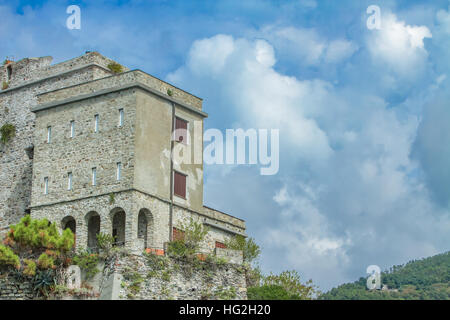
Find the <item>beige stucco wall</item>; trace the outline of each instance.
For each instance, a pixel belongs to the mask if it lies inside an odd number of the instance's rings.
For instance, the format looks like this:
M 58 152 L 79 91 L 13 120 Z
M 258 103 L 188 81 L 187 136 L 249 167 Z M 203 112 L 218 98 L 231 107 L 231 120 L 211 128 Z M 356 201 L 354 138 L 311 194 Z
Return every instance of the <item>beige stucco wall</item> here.
M 136 125 L 135 151 L 136 163 L 134 177 L 134 186 L 138 189 L 165 199 L 170 199 L 170 157 L 171 137 L 170 133 L 172 114 L 170 102 L 154 95 L 149 94 L 141 90 L 137 90 Z
M 179 162 L 174 161 L 174 170 L 175 170 L 187 175 L 186 184 L 186 200 L 175 195 L 174 196 L 174 203 L 176 203 L 198 211 L 202 209 L 203 205 L 203 117 L 183 109 L 175 107 L 175 116 L 180 118 L 188 122 L 188 127 L 189 135 L 187 143 L 174 142 L 174 154 L 180 155 Z M 197 132 L 193 132 L 196 124 L 198 127 Z M 186 163 L 182 159 L 186 159 Z

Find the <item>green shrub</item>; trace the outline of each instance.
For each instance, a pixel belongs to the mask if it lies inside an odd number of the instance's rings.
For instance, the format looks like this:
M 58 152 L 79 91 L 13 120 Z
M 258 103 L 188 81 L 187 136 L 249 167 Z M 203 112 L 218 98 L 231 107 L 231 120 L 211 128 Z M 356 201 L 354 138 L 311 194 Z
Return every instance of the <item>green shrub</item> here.
M 109 196 L 109 204 L 111 205 L 115 203 L 115 197 L 114 193 L 110 193 Z
M 2 86 L 2 90 L 6 90 L 9 86 L 9 82 L 5 81 L 3 81 Z
M 1 133 L 0 141 L 4 144 L 6 144 L 9 140 L 15 136 L 16 129 L 14 125 L 7 123 L 8 124 L 4 124 L 0 129 L 0 135 Z
M 50 223 L 47 219 L 37 220 L 33 219 L 28 215 L 21 219 L 19 223 L 11 226 L 11 230 L 8 234 L 9 238 L 23 246 L 34 248 L 49 249 L 53 249 L 58 251 L 61 253 L 65 253 L 73 248 L 75 241 L 74 236 L 71 230 L 67 229 L 63 231 L 62 235 L 59 234 L 55 223 Z
M 23 274 L 31 277 L 35 276 L 36 272 L 36 267 L 37 267 L 36 263 L 32 260 L 28 259 L 25 259 L 24 261 L 26 265 L 26 266 L 23 271 Z
M 248 300 L 299 300 L 299 297 L 290 293 L 281 286 L 279 285 L 264 285 L 264 286 L 248 288 L 247 293 Z
M 243 251 L 243 258 L 244 262 L 251 263 L 257 259 L 261 252 L 260 247 L 256 243 L 253 238 L 246 238 L 240 235 L 236 235 L 236 236 L 232 238 L 228 241 L 226 243 L 227 248 L 237 250 Z
M 46 271 L 41 271 L 37 272 L 37 273 L 33 280 L 33 287 L 35 291 L 40 291 L 45 295 L 47 295 L 47 291 L 48 291 L 50 287 L 55 285 L 55 279 L 53 270 L 44 270 Z
M 168 244 L 168 254 L 177 257 L 184 257 L 190 254 L 194 254 L 196 252 L 189 251 L 184 242 L 185 241 L 179 240 L 175 240 L 177 241 L 173 241 Z
M 98 246 L 98 247 L 106 253 L 106 255 L 109 255 L 110 252 L 113 247 L 113 245 L 115 242 L 115 237 L 109 234 L 104 233 L 100 233 L 96 235 Z
M 171 89 L 167 89 L 167 93 L 169 96 L 173 96 L 173 91 Z
M 38 267 L 43 270 L 48 269 L 52 269 L 55 267 L 54 264 L 55 262 L 53 258 L 45 253 L 42 253 L 39 257 L 37 263 Z
M 263 286 L 269 286 L 274 285 L 283 287 L 291 296 L 295 296 L 302 300 L 310 300 L 314 298 L 320 294 L 315 285 L 313 285 L 312 280 L 309 280 L 304 284 L 301 283 L 300 276 L 297 271 L 293 270 L 291 271 L 286 271 L 282 272 L 278 275 L 270 274 L 269 276 L 263 277 Z
M 97 267 L 98 264 L 100 260 L 98 254 L 87 252 L 89 251 L 82 251 L 73 257 L 73 263 L 77 265 L 86 272 L 86 278 L 90 279 L 91 278 L 95 276 L 100 270 Z
M 0 244 L 0 265 L 7 265 L 12 266 L 18 269 L 20 269 L 21 264 L 19 258 L 10 248 Z
M 112 72 L 117 74 L 118 73 L 122 73 L 123 71 L 123 66 L 115 62 L 111 62 L 111 63 L 107 65 L 108 69 L 110 69 Z
M 191 217 L 189 224 L 182 224 L 181 228 L 183 231 L 184 235 L 182 239 L 178 239 L 169 243 L 168 253 L 178 257 L 191 257 L 199 250 L 200 244 L 204 239 L 209 230 L 209 229 L 202 224 L 203 223 L 195 222 Z

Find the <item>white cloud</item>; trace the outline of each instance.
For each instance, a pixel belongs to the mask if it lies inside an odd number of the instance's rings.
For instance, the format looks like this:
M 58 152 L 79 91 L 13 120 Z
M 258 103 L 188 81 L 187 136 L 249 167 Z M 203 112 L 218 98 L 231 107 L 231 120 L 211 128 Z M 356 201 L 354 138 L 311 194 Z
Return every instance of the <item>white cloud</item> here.
M 234 39 L 230 36 L 218 35 L 214 37 L 195 41 L 190 51 L 187 64 L 168 76 L 168 80 L 173 82 L 192 81 L 210 83 L 211 77 L 217 81 L 216 85 L 221 87 L 225 95 L 229 97 L 230 107 L 239 110 L 241 123 L 251 128 L 268 128 L 281 129 L 282 140 L 289 142 L 293 147 L 306 157 L 317 158 L 326 158 L 331 152 L 327 136 L 309 115 L 314 113 L 313 105 L 321 96 L 326 95 L 329 85 L 322 81 L 300 81 L 294 77 L 288 77 L 277 72 L 272 68 L 276 61 L 273 48 L 268 42 L 261 40 L 250 41 L 245 39 Z
M 194 42 L 190 50 L 190 53 L 188 57 L 188 65 L 190 70 L 199 74 L 206 72 L 216 74 L 222 71 L 226 63 L 227 59 L 234 50 L 234 40 L 231 36 L 225 35 L 218 35 L 208 39 L 198 40 Z
M 446 238 L 445 228 L 450 224 L 445 212 L 435 207 L 425 185 L 416 172 L 420 169 L 415 161 L 410 159 L 411 148 L 417 132 L 419 117 L 387 106 L 383 98 L 358 91 L 357 88 L 337 88 L 322 79 L 304 80 L 282 74 L 275 70 L 279 46 L 274 49 L 268 41 L 220 36 L 199 40 L 209 54 L 199 53 L 197 43 L 189 53 L 188 61 L 196 61 L 199 67 L 213 65 L 218 58 L 220 66 L 212 71 L 192 69 L 193 65 L 189 63 L 169 75 L 168 80 L 183 86 L 187 84 L 197 88 L 219 88 L 216 94 L 225 99 L 220 106 L 236 116 L 243 127 L 280 128 L 281 156 L 286 158 L 280 165 L 281 176 L 276 177 L 282 186 L 267 185 L 261 177 L 249 174 L 245 179 L 261 187 L 250 198 L 245 191 L 239 198 L 235 213 L 245 212 L 250 225 L 259 225 L 256 235 L 263 246 L 263 262 L 266 268 L 297 268 L 305 277 L 312 278 L 324 288 L 355 278 L 355 274 L 364 275 L 367 265 L 375 263 L 383 267 L 441 251 Z M 426 35 L 423 28 L 410 27 L 394 21 L 397 37 L 408 42 L 390 49 L 394 50 L 426 53 L 422 40 Z M 318 59 L 338 60 L 351 54 L 355 47 L 338 39 L 326 42 Z M 221 183 L 235 186 L 243 183 L 237 167 L 227 173 L 226 180 L 219 173 Z M 394 73 L 386 73 L 386 79 L 398 80 Z M 376 38 L 387 46 L 393 39 Z M 273 191 L 271 195 L 258 197 L 259 192 Z M 205 102 L 205 108 L 220 108 Z M 217 197 L 223 200 L 225 192 L 218 192 Z M 207 180 L 210 188 L 214 177 Z M 436 230 L 431 238 L 428 230 Z M 393 57 L 381 56 L 386 60 Z
M 430 30 L 425 26 L 412 26 L 408 25 L 403 21 L 398 21 L 396 16 L 391 13 L 385 13 L 381 18 L 381 30 L 371 30 L 367 42 L 369 50 L 372 55 L 373 59 L 381 65 L 385 64 L 400 75 L 410 77 L 414 73 L 418 73 L 424 69 L 428 53 L 424 46 L 424 38 L 433 38 Z
M 267 40 L 287 59 L 306 66 L 316 66 L 322 63 L 329 63 L 335 64 L 351 57 L 357 51 L 358 47 L 355 43 L 345 39 L 328 40 L 319 34 L 315 29 L 311 28 L 281 27 L 274 25 L 268 25 L 252 33 L 251 36 L 261 37 Z
M 328 63 L 336 63 L 341 61 L 353 55 L 354 52 L 358 49 L 357 45 L 352 42 L 345 40 L 339 39 L 341 40 L 335 40 L 330 42 L 326 50 L 324 61 Z

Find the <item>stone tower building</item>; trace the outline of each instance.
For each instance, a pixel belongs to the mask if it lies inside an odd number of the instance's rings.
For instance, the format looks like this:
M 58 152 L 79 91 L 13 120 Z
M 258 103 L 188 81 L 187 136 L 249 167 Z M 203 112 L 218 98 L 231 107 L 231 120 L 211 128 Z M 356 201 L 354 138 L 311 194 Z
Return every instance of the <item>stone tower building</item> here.
M 46 218 L 63 228 L 70 228 L 76 233 L 77 248 L 96 247 L 96 233 L 102 232 L 114 235 L 118 243 L 134 250 L 149 248 L 164 250 L 164 246 L 181 232 L 181 226 L 191 218 L 210 227 L 203 248 L 206 252 L 220 246 L 229 238 L 237 234 L 245 235 L 245 221 L 203 205 L 203 121 L 207 114 L 203 112 L 201 99 L 139 70 L 124 69 L 122 73 L 115 74 L 108 67 L 113 61 L 94 51 L 74 59 L 50 66 L 51 57 L 33 58 L 5 64 L 0 70 L 0 81 L 8 82 L 8 87 L 0 92 L 0 125 L 13 124 L 16 129 L 15 136 L 8 142 L 0 145 L 0 235 L 4 234 L 10 224 L 15 223 L 27 212 L 34 218 Z M 189 164 L 172 161 L 174 150 L 188 154 L 192 160 Z

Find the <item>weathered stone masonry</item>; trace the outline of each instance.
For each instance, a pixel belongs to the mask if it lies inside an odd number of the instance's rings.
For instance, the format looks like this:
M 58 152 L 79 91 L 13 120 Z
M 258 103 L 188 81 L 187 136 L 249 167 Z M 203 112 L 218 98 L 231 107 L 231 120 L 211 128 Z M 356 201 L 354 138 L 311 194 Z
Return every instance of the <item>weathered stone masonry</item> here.
M 29 210 L 31 193 L 32 177 L 32 160 L 33 132 L 35 124 L 35 115 L 30 111 L 37 103 L 37 94 L 64 87 L 111 75 L 111 71 L 106 66 L 112 61 L 96 53 L 90 53 L 80 57 L 54 65 L 50 65 L 52 58 L 48 57 L 26 59 L 0 67 L 0 82 L 7 81 L 10 86 L 5 90 L 0 91 L 0 126 L 6 123 L 13 124 L 16 128 L 15 138 L 5 145 L 0 144 L 0 238 L 5 234 L 10 224 L 15 223 Z
M 0 149 L 0 233 L 30 210 L 33 218 L 46 218 L 57 223 L 62 228 L 70 227 L 76 232 L 78 249 L 96 245 L 95 234 L 101 232 L 115 235 L 119 242 L 135 252 L 142 251 L 144 247 L 162 249 L 170 239 L 174 228 L 178 228 L 192 218 L 211 228 L 201 249 L 206 252 L 214 251 L 216 241 L 222 243 L 236 234 L 245 235 L 245 221 L 203 206 L 203 164 L 178 164 L 171 162 L 171 150 L 177 145 L 184 149 L 193 148 L 194 142 L 203 145 L 202 135 L 194 135 L 194 123 L 199 123 L 203 131 L 203 120 L 207 115 L 203 112 L 201 99 L 138 70 L 112 74 L 106 66 L 112 61 L 96 53 L 88 53 L 80 57 L 52 66 L 50 57 L 22 60 L 13 64 L 9 88 L 0 92 L 0 126 L 9 122 L 17 127 L 16 137 Z M 172 130 L 175 116 L 189 123 L 188 130 L 194 141 L 182 144 L 173 140 Z M 186 176 L 186 194 L 184 198 L 173 194 L 173 169 Z M 0 73 L 4 81 L 9 75 L 5 65 Z M 192 150 L 193 156 L 197 153 L 203 150 Z M 49 130 L 52 138 L 48 141 Z

